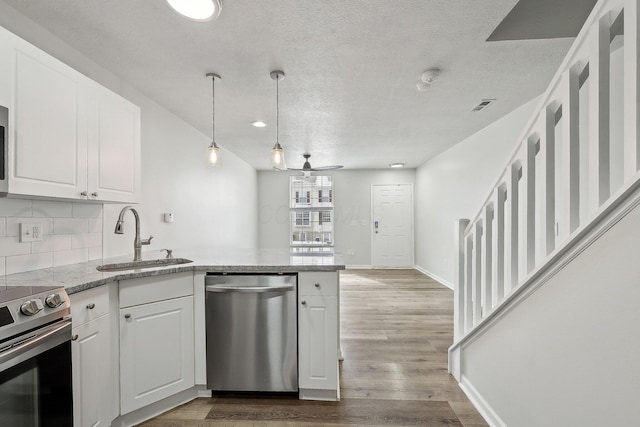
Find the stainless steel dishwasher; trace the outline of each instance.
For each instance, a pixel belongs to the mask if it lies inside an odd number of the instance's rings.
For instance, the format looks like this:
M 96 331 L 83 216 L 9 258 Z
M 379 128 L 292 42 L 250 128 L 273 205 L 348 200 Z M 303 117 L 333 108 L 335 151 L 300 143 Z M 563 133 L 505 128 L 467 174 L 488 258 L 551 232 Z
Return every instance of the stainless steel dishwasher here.
M 293 274 L 209 274 L 205 278 L 207 388 L 215 391 L 298 392 L 297 335 L 297 276 Z

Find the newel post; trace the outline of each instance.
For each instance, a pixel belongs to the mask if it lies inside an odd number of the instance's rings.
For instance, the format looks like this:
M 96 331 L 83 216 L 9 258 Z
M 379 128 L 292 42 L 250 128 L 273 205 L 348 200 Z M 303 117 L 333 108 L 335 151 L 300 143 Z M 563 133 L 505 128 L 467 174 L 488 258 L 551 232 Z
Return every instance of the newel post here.
M 466 250 L 465 241 L 465 231 L 470 222 L 469 218 L 456 220 L 454 233 L 455 239 L 456 251 L 454 259 L 454 266 L 456 278 L 454 285 L 454 342 L 457 342 L 464 334 L 465 319 L 464 318 L 465 298 L 469 298 L 465 294 L 465 280 L 466 276 L 465 271 L 465 255 Z

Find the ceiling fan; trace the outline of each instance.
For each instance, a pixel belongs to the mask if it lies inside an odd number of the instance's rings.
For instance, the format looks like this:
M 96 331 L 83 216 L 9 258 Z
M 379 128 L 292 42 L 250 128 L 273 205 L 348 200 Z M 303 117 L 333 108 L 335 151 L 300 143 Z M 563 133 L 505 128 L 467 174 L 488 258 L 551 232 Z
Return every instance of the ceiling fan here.
M 334 170 L 343 168 L 343 165 L 335 165 L 316 167 L 312 167 L 309 162 L 309 158 L 311 157 L 311 154 L 306 153 L 302 155 L 305 159 L 305 163 L 301 169 L 295 168 L 286 168 L 289 170 L 295 171 L 299 171 L 303 172 L 305 176 L 310 176 L 311 172 L 322 171 Z

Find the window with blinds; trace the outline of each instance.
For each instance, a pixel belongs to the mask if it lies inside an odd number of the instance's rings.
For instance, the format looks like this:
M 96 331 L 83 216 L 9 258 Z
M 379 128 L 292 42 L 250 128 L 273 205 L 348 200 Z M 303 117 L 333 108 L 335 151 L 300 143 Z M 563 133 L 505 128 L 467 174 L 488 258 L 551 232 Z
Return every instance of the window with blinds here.
M 333 209 L 333 176 L 290 176 L 290 237 L 291 253 L 297 255 L 310 255 L 333 254 L 334 240 L 333 224 L 334 220 Z

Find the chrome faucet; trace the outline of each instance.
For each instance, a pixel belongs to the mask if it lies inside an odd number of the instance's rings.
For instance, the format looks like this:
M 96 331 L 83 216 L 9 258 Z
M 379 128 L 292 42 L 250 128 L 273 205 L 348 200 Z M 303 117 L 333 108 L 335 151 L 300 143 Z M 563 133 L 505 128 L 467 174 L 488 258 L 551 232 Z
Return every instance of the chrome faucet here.
M 135 209 L 131 206 L 125 206 L 120 212 L 115 228 L 114 233 L 117 234 L 124 234 L 124 220 L 123 218 L 126 211 L 130 210 L 133 214 L 135 218 L 135 228 L 134 251 L 134 261 L 142 261 L 141 252 L 141 245 L 150 245 L 153 236 L 151 236 L 147 239 L 140 239 L 140 222 L 139 215 Z

